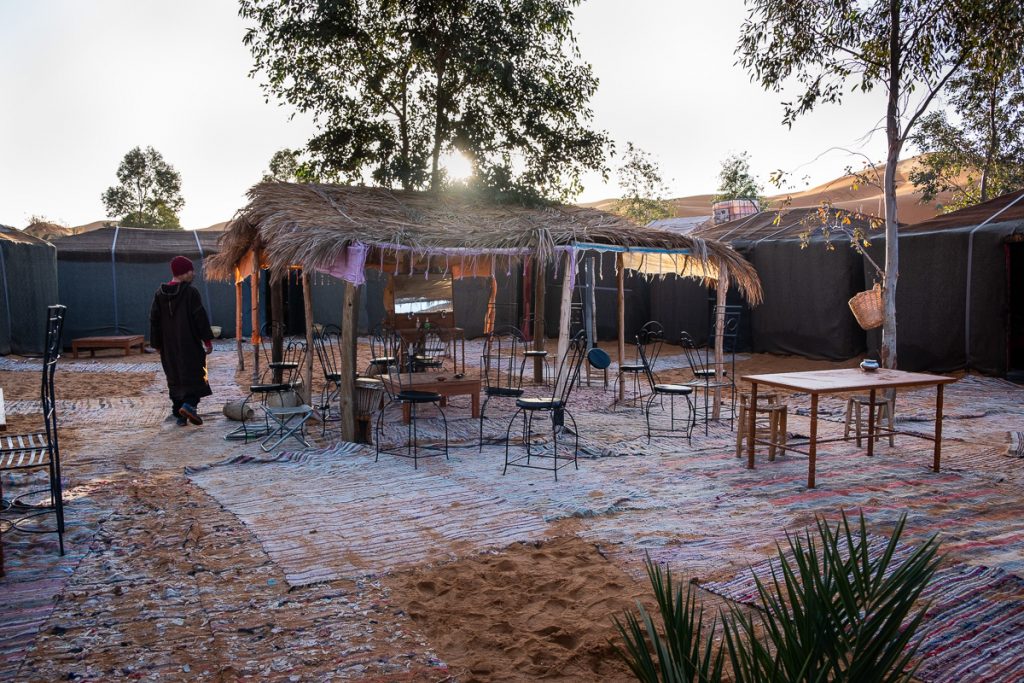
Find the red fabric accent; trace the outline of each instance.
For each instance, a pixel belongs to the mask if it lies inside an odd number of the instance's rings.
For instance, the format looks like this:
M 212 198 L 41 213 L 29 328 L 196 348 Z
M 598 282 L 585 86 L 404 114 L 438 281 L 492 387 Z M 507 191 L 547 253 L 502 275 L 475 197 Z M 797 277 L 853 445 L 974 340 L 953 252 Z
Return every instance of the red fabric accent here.
M 176 277 L 181 276 L 195 269 L 191 260 L 183 256 L 177 256 L 172 259 L 170 264 L 172 275 Z

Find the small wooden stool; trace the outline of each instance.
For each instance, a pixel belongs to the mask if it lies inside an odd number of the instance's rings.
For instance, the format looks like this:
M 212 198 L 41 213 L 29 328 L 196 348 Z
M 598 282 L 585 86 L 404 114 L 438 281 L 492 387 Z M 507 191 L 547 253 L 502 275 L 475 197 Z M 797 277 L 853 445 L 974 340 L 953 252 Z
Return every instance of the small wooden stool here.
M 862 444 L 862 421 L 861 408 L 869 406 L 870 396 L 853 396 L 848 400 L 845 417 L 844 438 L 848 438 L 851 428 L 851 416 L 855 419 L 856 443 L 859 448 Z M 875 404 L 876 410 L 875 425 L 879 424 L 884 415 L 887 419 L 890 432 L 888 438 L 890 447 L 894 446 L 894 436 L 892 432 L 894 428 L 894 398 L 886 399 L 880 399 L 876 397 Z M 875 435 L 876 442 L 883 435 Z
M 773 393 L 759 393 L 758 398 L 763 398 L 767 401 L 766 405 L 758 405 L 756 412 L 757 416 L 767 416 L 767 424 L 762 423 L 755 423 L 755 439 L 767 437 L 769 444 L 768 454 L 770 461 L 774 461 L 777 448 L 785 455 L 787 440 L 788 406 L 779 402 L 778 395 Z M 736 445 L 736 458 L 742 457 L 746 440 L 748 435 L 747 429 L 749 417 L 748 413 L 751 397 L 749 392 L 742 392 L 740 398 Z

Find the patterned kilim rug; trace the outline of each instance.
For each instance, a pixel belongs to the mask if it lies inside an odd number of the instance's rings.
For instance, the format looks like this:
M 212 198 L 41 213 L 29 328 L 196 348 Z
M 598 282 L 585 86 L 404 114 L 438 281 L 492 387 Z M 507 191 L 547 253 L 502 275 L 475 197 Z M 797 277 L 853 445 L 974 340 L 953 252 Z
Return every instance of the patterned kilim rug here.
M 1024 633 L 1024 579 L 1000 569 L 958 564 L 938 569 L 922 595 L 922 600 L 929 603 L 926 618 L 919 631 L 921 665 L 916 674 L 918 679 L 932 683 L 954 683 L 968 680 L 980 683 L 1024 680 L 1024 649 L 1019 646 L 1020 633 Z M 730 581 L 704 583 L 700 587 L 731 600 L 756 607 L 759 603 L 755 577 L 767 585 L 771 583 L 773 569 L 780 576 L 777 561 L 769 559 L 756 564 Z M 913 552 L 912 546 L 903 546 L 894 555 L 897 562 Z M 876 559 L 885 546 L 876 540 L 871 546 Z

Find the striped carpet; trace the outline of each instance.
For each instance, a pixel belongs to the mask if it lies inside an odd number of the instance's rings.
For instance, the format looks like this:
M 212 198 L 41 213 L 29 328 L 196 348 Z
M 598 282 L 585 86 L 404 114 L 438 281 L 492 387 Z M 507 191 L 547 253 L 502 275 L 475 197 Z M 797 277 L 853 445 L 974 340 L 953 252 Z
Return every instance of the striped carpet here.
M 87 373 L 154 373 L 163 371 L 159 362 L 118 362 L 84 361 L 62 358 L 58 366 L 58 372 Z M 39 373 L 42 369 L 41 361 L 29 359 L 17 359 L 6 357 L 0 357 L 0 371 L 27 372 Z
M 189 477 L 237 516 L 256 535 L 292 585 L 304 585 L 340 578 L 352 579 L 428 562 L 440 562 L 470 550 L 506 546 L 514 542 L 542 538 L 546 525 L 539 514 L 511 507 L 499 493 L 475 490 L 458 479 L 444 475 L 450 466 L 436 458 L 421 463 L 416 471 L 406 459 L 384 456 L 375 464 L 370 450 L 346 445 L 340 448 L 306 452 L 300 456 L 281 455 L 265 461 L 251 459 L 190 472 Z M 244 475 L 238 468 L 260 466 L 260 472 Z
M 930 683 L 957 683 L 968 680 L 978 683 L 992 683 L 1024 680 L 1024 648 L 1020 647 L 1020 637 L 1024 630 L 1024 580 L 1002 569 L 958 564 L 938 569 L 922 595 L 922 600 L 931 603 L 919 632 L 921 665 L 915 678 Z M 702 588 L 737 602 L 757 607 L 758 599 L 755 576 L 763 582 L 771 582 L 773 568 L 778 572 L 777 560 L 764 560 L 730 581 L 703 583 Z M 910 545 L 897 550 L 896 562 L 914 550 Z M 878 557 L 885 545 L 872 543 L 873 556 Z
M 123 397 L 121 398 L 61 399 L 56 400 L 57 415 L 61 426 L 117 425 L 122 426 L 149 426 L 161 423 L 171 414 L 168 400 L 163 397 Z M 34 415 L 40 413 L 41 409 L 39 400 L 19 399 L 6 402 L 7 413 L 11 415 Z

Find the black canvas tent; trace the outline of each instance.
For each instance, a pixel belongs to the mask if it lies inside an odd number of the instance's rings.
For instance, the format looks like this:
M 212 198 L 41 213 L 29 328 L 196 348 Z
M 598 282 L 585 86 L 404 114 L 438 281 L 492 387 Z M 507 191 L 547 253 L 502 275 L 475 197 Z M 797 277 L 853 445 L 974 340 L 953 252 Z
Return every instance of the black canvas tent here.
M 865 287 L 865 261 L 841 234 L 833 236 L 830 250 L 821 234 L 822 221 L 841 224 L 848 229 L 860 227 L 873 238 L 880 232 L 869 217 L 842 210 L 823 211 L 812 208 L 797 208 L 780 211 L 767 211 L 695 231 L 695 235 L 727 243 L 750 260 L 759 274 L 765 294 L 764 302 L 754 310 L 744 309 L 742 319 L 749 320 L 749 344 L 755 352 L 793 354 L 815 359 L 844 360 L 866 352 L 866 338 L 849 309 L 847 301 Z M 880 262 L 884 249 L 872 245 L 869 252 L 880 254 L 875 260 Z M 811 232 L 809 243 L 804 247 L 801 234 Z
M 196 275 L 194 285 L 200 293 L 210 314 L 212 324 L 223 327 L 223 336 L 234 335 L 234 291 L 229 285 L 205 280 L 202 258 L 216 252 L 218 233 L 201 231 L 157 230 L 117 227 L 107 227 L 55 240 L 60 287 L 60 302 L 68 307 L 64 339 L 98 335 L 140 334 L 148 336 L 148 318 L 153 296 L 160 284 L 170 279 L 169 261 L 176 255 L 186 256 L 194 262 Z
M 896 299 L 897 323 L 897 363 L 901 369 L 945 372 L 964 368 L 998 376 L 1017 376 L 1024 371 L 1024 190 L 900 229 L 899 278 Z M 869 346 L 875 353 L 880 343 L 880 331 L 868 333 Z M 872 249 L 884 252 L 885 239 L 877 239 Z
M 42 354 L 44 344 L 47 306 L 58 303 L 58 274 L 55 249 L 52 244 L 7 226 L 0 226 L 0 324 L 0 354 Z

